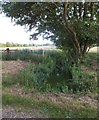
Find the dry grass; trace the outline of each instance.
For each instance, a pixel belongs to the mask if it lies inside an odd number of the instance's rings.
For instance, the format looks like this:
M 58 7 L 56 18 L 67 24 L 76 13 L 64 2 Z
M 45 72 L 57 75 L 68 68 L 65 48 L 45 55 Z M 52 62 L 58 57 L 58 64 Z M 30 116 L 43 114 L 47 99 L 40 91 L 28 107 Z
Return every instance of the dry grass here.
M 5 88 L 3 92 L 3 94 L 15 95 L 18 96 L 27 98 L 32 99 L 38 102 L 43 102 L 45 101 L 51 104 L 61 107 L 65 108 L 69 108 L 71 107 L 80 109 L 81 105 L 82 107 L 84 103 L 85 104 L 88 106 L 90 106 L 94 108 L 97 108 L 97 104 L 98 100 L 96 98 L 97 94 L 92 96 L 88 96 L 87 95 L 85 96 L 77 95 L 71 94 L 73 95 L 61 93 L 60 94 L 52 93 L 42 93 L 42 94 L 38 92 L 35 92 L 34 90 L 34 92 L 30 90 L 30 91 L 27 92 L 29 93 L 25 93 L 23 89 L 18 85 L 15 85 L 10 88 Z

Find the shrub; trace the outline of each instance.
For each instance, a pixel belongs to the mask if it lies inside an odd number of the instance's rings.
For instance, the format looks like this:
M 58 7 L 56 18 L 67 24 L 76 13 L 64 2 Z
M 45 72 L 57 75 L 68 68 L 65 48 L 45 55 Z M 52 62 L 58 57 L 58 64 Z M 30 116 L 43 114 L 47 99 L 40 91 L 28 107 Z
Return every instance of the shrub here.
M 31 70 L 31 74 L 32 76 L 30 81 L 33 83 L 33 88 L 34 86 L 37 90 L 44 91 L 49 91 L 69 93 L 85 93 L 92 92 L 96 91 L 97 87 L 97 81 L 95 81 L 95 78 L 96 74 L 94 73 L 85 73 L 85 72 L 81 70 L 80 66 L 75 65 L 77 64 L 72 65 L 70 64 L 69 66 L 69 63 L 64 55 L 62 57 L 61 55 L 63 54 L 59 55 L 53 56 L 53 59 L 51 56 L 47 57 L 49 56 L 44 57 L 43 62 L 44 63 L 35 64 L 37 65 L 30 66 L 29 71 Z
M 68 84 L 68 88 L 73 90 L 74 93 L 80 92 L 84 92 L 84 93 L 96 91 L 97 87 L 97 81 L 95 79 L 96 74 L 94 73 L 88 73 L 82 72 L 81 68 L 79 67 L 81 66 L 77 66 L 75 64 L 72 68 L 72 72 L 73 78 Z
M 33 71 L 33 75 L 32 79 L 35 84 L 35 85 L 39 90 L 44 88 L 46 83 L 49 76 L 52 71 L 53 67 L 54 64 L 52 60 L 48 60 L 50 61 L 47 61 L 46 65 L 44 62 L 43 64 L 41 63 L 37 65 L 35 65 Z

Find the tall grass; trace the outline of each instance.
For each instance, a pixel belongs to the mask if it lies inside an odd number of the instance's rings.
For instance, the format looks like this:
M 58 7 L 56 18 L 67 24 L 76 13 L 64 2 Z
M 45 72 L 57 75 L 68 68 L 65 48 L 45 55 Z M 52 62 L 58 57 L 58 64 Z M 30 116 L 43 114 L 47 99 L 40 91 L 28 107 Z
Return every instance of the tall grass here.
M 72 93 L 83 93 L 96 92 L 97 88 L 97 82 L 95 78 L 97 76 L 95 72 L 86 73 L 86 71 L 82 71 L 80 67 L 81 66 L 76 66 L 75 64 L 71 67 L 68 62 L 66 58 L 62 52 L 59 52 L 59 54 L 52 52 L 54 53 L 49 52 L 45 57 L 42 57 L 42 59 L 38 60 L 40 62 L 37 64 L 30 63 L 27 68 L 22 71 L 17 75 L 11 78 L 10 78 L 9 82 L 7 79 L 9 78 L 4 78 L 3 83 L 6 86 L 10 84 L 16 84 L 16 81 L 20 84 L 20 85 L 26 89 L 30 89 L 32 88 L 36 90 L 46 92 L 46 91 L 55 92 Z M 84 60 L 87 62 L 88 59 Z M 13 82 L 13 78 L 15 81 L 15 82 Z M 40 61 L 40 60 L 43 61 L 41 63 Z M 71 70 L 71 74 L 70 72 Z
M 2 60 L 17 60 L 30 61 L 42 62 L 43 61 L 43 57 L 42 52 L 41 50 L 36 51 L 24 50 L 18 50 L 20 51 L 10 52 L 8 55 L 6 52 L 2 53 Z
M 54 58 L 54 57 L 58 55 L 56 54 L 61 54 L 62 52 L 61 51 L 51 50 L 45 50 L 44 52 L 44 56 L 43 54 L 43 50 L 29 50 L 25 49 L 27 50 L 19 50 L 14 52 L 10 52 L 8 55 L 7 52 L 3 52 L 2 55 L 2 60 L 18 60 L 18 59 L 26 61 L 31 61 L 42 62 L 44 58 L 45 60 L 47 55 L 47 58 L 49 56 Z

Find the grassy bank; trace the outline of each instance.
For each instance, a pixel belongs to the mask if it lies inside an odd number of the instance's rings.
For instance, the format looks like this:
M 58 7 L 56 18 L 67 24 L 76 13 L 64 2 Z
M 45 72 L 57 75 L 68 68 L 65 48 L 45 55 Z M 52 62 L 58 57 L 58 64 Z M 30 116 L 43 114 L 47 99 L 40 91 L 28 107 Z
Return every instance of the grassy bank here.
M 49 117 L 54 118 L 52 117 L 59 118 L 65 118 L 63 117 L 69 118 L 67 117 L 74 118 L 95 118 L 97 115 L 97 109 L 93 106 L 88 105 L 87 103 L 81 102 L 78 100 L 67 100 L 64 105 L 65 106 L 55 104 L 55 103 L 47 101 L 34 100 L 32 97 L 32 99 L 19 96 L 15 96 L 10 94 L 11 95 L 7 94 L 3 94 L 3 105 L 9 105 L 13 107 L 17 107 L 15 108 L 20 109 L 26 112 L 30 112 L 33 113 L 30 111 L 34 110 L 39 112 L 38 113 L 42 115 L 42 117 Z

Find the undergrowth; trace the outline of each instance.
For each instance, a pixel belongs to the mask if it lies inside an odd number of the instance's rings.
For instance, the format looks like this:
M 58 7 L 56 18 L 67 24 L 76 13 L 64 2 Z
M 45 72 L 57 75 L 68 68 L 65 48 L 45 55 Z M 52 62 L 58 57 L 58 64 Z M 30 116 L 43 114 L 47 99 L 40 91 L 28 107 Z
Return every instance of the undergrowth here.
M 3 79 L 3 86 L 8 86 L 19 83 L 23 88 L 27 90 L 31 88 L 32 88 L 38 91 L 44 92 L 48 91 L 49 92 L 55 92 L 72 93 L 81 93 L 83 94 L 92 93 L 96 92 L 98 88 L 97 87 L 97 80 L 95 79 L 97 75 L 95 72 L 86 73 L 86 71 L 82 71 L 80 64 L 78 67 L 76 64 L 71 65 L 73 66 L 68 65 L 70 64 L 67 60 L 63 53 L 60 52 L 60 54 L 53 53 L 49 56 L 44 57 L 42 62 L 41 62 L 37 64 L 30 63 L 26 69 L 25 69 L 15 76 L 11 76 L 5 77 Z M 88 59 L 85 60 L 86 63 L 89 58 L 90 54 L 89 53 Z

